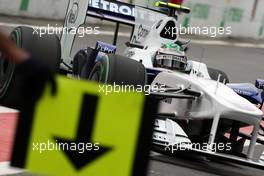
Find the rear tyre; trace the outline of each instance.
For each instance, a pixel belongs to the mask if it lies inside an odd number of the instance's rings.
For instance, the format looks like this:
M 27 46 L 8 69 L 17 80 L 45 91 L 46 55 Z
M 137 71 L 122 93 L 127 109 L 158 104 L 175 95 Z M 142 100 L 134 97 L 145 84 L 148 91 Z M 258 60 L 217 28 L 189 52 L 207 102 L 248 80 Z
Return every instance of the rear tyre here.
M 40 63 L 44 64 L 49 68 L 52 73 L 58 73 L 59 71 L 61 55 L 61 48 L 59 38 L 55 35 L 50 35 L 46 34 L 41 37 L 39 35 L 35 34 L 33 29 L 28 27 L 16 27 L 12 32 L 9 37 L 15 42 L 17 46 L 24 49 L 30 53 L 33 59 L 37 59 Z M 17 74 L 16 67 L 17 66 L 2 58 L 0 58 L 0 104 L 13 108 L 16 108 L 16 102 L 18 102 L 22 93 L 19 89 L 23 82 L 22 76 Z
M 218 76 L 221 75 L 220 82 L 224 82 L 225 79 L 225 83 L 229 83 L 230 81 L 226 73 L 220 70 L 215 69 L 211 68 L 208 68 L 209 76 L 210 74 L 211 79 L 216 81 L 218 80 Z
M 98 82 L 105 84 L 109 84 L 137 86 L 144 86 L 146 83 L 146 74 L 145 67 L 140 63 L 136 61 L 123 56 L 110 54 L 105 56 L 96 63 L 90 74 L 89 79 Z

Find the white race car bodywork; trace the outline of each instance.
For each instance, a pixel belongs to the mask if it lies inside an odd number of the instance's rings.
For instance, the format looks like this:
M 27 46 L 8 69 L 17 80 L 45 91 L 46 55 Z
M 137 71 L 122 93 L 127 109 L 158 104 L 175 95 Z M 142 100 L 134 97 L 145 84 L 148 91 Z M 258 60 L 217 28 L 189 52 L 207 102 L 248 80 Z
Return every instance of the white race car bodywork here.
M 241 120 L 241 118 L 245 118 L 244 123 L 252 123 L 251 118 L 248 118 L 248 116 L 256 116 L 258 119 L 262 117 L 262 112 L 250 102 L 235 93 L 232 89 L 225 85 L 216 81 L 208 79 L 192 76 L 183 73 L 175 72 L 163 72 L 158 75 L 153 82 L 152 85 L 159 84 L 165 85 L 169 87 L 181 86 L 187 88 L 203 93 L 202 98 L 194 101 L 190 100 L 185 101 L 174 99 L 171 104 L 165 103 L 164 106 L 161 103 L 160 110 L 164 112 L 173 112 L 175 109 L 175 107 L 181 107 L 182 110 L 178 110 L 177 113 L 180 116 L 186 116 L 187 111 L 191 118 L 213 118 L 215 113 L 225 114 L 226 119 L 231 115 L 231 119 L 235 119 L 237 115 L 237 120 Z M 192 105 L 189 107 L 189 101 L 192 101 Z M 176 104 L 172 103 L 174 102 L 179 102 Z
M 191 144 L 191 142 L 188 136 L 176 122 L 172 120 L 168 119 L 164 120 L 160 119 L 156 119 L 155 122 L 153 137 L 153 144 L 154 144 L 165 147 L 168 146 L 172 146 L 180 144 Z

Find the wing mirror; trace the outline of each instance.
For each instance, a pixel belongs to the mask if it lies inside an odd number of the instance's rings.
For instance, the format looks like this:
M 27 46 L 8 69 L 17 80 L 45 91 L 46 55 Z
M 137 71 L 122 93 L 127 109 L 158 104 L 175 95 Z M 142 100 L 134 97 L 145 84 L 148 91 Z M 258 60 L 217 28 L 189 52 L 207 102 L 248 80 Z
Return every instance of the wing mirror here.
M 255 86 L 259 89 L 264 89 L 264 80 L 262 79 L 257 79 L 255 83 Z

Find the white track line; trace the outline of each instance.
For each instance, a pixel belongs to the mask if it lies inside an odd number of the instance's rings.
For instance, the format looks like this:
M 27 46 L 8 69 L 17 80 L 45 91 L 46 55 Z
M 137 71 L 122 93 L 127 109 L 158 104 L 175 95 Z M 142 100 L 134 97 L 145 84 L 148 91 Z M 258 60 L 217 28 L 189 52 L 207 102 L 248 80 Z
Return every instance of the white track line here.
M 0 176 L 6 176 L 10 175 L 19 174 L 24 172 L 26 172 L 20 169 L 14 168 L 13 168 L 8 165 L 11 163 L 7 162 L 1 162 L 0 165 Z
M 258 44 L 242 42 L 231 42 L 219 40 L 203 40 L 193 39 L 190 43 L 204 45 L 222 46 L 231 46 L 245 48 L 264 48 L 264 44 Z M 46 26 L 28 25 L 26 24 L 12 23 L 0 22 L 0 26 L 3 26 L 13 28 L 20 26 L 25 26 L 35 28 L 42 28 L 47 29 L 49 28 Z M 112 36 L 114 35 L 114 32 L 110 31 L 101 31 L 100 33 L 101 35 Z M 130 37 L 130 33 L 119 32 L 119 36 L 122 37 Z M 53 27 L 49 27 L 51 29 L 53 29 Z
M 19 111 L 12 109 L 0 106 L 0 114 L 3 113 L 16 113 Z

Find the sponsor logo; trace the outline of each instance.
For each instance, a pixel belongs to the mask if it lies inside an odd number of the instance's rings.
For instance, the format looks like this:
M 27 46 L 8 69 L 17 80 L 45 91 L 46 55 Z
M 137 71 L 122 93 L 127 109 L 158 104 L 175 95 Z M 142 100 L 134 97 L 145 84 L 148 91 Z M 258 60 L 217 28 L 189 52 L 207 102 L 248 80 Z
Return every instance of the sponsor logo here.
M 68 19 L 68 23 L 73 24 L 76 22 L 78 16 L 79 10 L 79 8 L 78 3 L 74 3 L 70 11 L 69 10 Z
M 132 43 L 141 43 L 140 41 L 146 38 L 150 32 L 148 29 L 144 28 L 142 24 L 139 25 L 141 26 L 139 26 L 137 31 L 135 31 L 135 35 L 134 33 L 132 40 Z
M 128 16 L 134 16 L 135 12 L 135 10 L 134 6 L 130 6 L 127 4 L 111 2 L 103 0 L 89 0 L 89 7 L 96 8 L 96 9 L 100 9 L 114 13 L 122 14 Z
M 120 14 L 128 17 L 140 19 L 144 20 L 148 20 L 156 23 L 157 19 L 162 19 L 163 15 L 159 14 L 160 13 L 155 13 L 151 10 L 148 10 L 144 8 L 136 7 L 136 9 L 134 5 L 132 5 L 120 2 L 115 2 L 103 0 L 89 0 L 89 6 L 88 13 L 91 11 L 98 12 L 98 9 L 100 9 L 100 13 L 104 13 L 101 11 L 107 11 L 109 16 L 109 12 L 115 14 Z
M 116 47 L 112 45 L 101 42 L 97 42 L 96 47 L 96 49 L 102 52 L 110 54 L 115 54 L 116 50 Z

